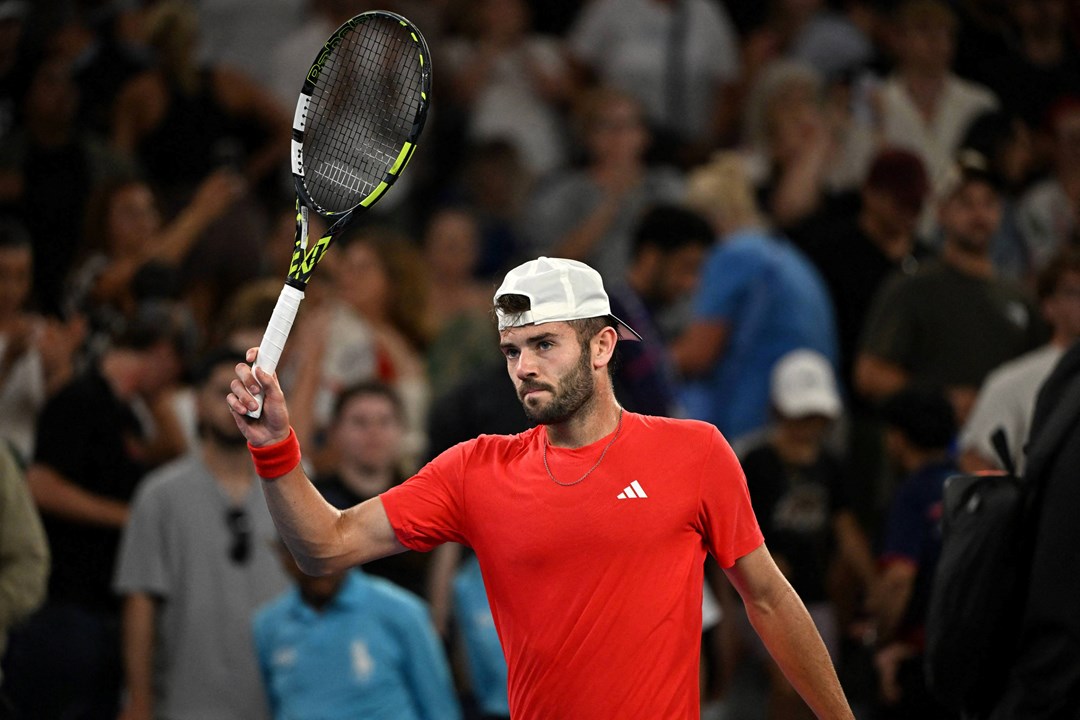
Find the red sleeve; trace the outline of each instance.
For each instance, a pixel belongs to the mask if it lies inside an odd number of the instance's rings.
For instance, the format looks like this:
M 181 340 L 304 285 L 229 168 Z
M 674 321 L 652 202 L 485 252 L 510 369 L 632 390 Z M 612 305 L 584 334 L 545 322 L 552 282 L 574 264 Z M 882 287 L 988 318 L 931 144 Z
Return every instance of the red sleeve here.
M 752 507 L 744 473 L 737 458 L 727 442 L 719 432 L 714 429 L 710 447 L 700 475 L 700 500 L 698 521 L 709 550 L 723 568 L 731 567 L 736 560 L 761 546 L 764 540 Z
M 464 467 L 473 442 L 458 444 L 442 453 L 424 467 L 412 478 L 380 495 L 386 513 L 399 541 L 408 548 L 419 551 L 428 551 L 447 541 L 469 544 L 466 538 L 463 490 Z

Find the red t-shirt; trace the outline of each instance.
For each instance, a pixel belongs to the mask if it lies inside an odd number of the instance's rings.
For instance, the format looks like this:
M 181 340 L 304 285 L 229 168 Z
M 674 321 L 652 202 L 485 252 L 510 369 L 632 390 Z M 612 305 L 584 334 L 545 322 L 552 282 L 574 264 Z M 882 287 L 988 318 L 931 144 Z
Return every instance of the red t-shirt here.
M 551 481 L 541 459 L 547 431 L 541 426 L 516 436 L 483 436 L 445 451 L 410 480 L 380 496 L 399 540 L 409 548 L 425 551 L 447 540 L 471 546 L 478 556 L 494 618 L 508 662 L 510 710 L 515 720 L 697 719 L 703 564 L 707 550 L 726 568 L 764 542 L 752 510 L 743 473 L 728 444 L 712 424 L 638 415 L 626 412 L 620 437 L 612 444 L 602 462 L 580 483 L 566 488 Z M 551 472 L 561 482 L 573 482 L 593 466 L 611 435 L 581 449 L 547 448 Z

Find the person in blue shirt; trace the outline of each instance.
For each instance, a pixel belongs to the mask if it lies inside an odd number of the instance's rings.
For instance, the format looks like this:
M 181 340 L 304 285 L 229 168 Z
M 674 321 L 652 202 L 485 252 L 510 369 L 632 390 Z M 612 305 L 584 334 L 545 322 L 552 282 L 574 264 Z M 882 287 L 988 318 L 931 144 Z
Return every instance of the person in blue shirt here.
M 690 326 L 672 345 L 673 361 L 684 378 L 679 394 L 687 416 L 712 423 L 731 440 L 765 427 L 769 423 L 771 370 L 778 359 L 794 349 L 807 348 L 826 356 L 835 371 L 838 360 L 838 342 L 833 305 L 823 279 L 808 259 L 787 240 L 772 233 L 760 211 L 742 159 L 736 153 L 721 153 L 715 160 L 695 171 L 688 180 L 686 204 L 709 219 L 719 240 L 707 257 L 694 300 Z
M 464 647 L 473 698 L 484 720 L 502 720 L 510 717 L 507 685 L 508 669 L 488 601 L 478 559 L 472 554 L 456 572 L 453 582 L 455 617 Z
M 460 720 L 461 712 L 447 659 L 424 603 L 416 596 L 383 579 L 368 575 L 357 568 L 317 578 L 302 574 L 282 544 L 282 562 L 296 580 L 296 586 L 260 608 L 254 618 L 254 639 L 269 704 L 274 720 L 356 720 Z
M 942 502 L 945 479 L 958 472 L 951 449 L 958 428 L 953 407 L 940 388 L 910 386 L 888 397 L 880 409 L 886 427 L 885 442 L 887 455 L 903 476 L 889 506 L 879 560 L 879 576 L 866 604 L 875 623 L 877 646 L 874 663 L 878 673 L 882 706 L 878 709 L 881 720 L 916 718 L 927 720 L 954 720 L 956 716 L 940 705 L 928 692 L 924 676 L 925 624 L 933 579 L 942 547 Z

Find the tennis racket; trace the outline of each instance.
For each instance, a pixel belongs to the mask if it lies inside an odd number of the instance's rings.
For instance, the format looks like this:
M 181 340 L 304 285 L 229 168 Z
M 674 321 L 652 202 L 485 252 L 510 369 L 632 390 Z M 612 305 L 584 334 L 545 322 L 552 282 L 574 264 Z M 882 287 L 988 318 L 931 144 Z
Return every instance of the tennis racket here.
M 349 19 L 329 37 L 308 71 L 296 106 L 292 135 L 291 166 L 297 198 L 296 237 L 288 275 L 260 345 L 254 366 L 272 374 L 276 369 L 305 290 L 313 272 L 333 241 L 365 210 L 375 204 L 395 182 L 410 161 L 427 116 L 431 84 L 431 65 L 427 43 L 418 29 L 404 17 L 385 11 L 370 11 Z M 308 211 L 313 211 L 327 220 L 328 230 L 313 245 L 308 243 Z M 257 419 L 262 413 L 262 393 L 256 397 L 260 407 L 248 415 Z

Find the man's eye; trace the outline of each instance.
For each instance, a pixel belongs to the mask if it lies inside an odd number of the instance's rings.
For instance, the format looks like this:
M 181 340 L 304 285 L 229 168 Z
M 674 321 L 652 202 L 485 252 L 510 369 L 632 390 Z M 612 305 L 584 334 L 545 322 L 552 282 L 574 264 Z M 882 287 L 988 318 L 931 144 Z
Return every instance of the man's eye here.
M 554 346 L 551 342 L 547 341 L 542 341 L 537 344 L 538 349 L 543 350 L 549 349 Z

